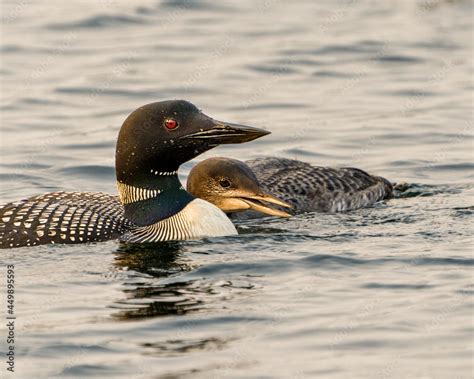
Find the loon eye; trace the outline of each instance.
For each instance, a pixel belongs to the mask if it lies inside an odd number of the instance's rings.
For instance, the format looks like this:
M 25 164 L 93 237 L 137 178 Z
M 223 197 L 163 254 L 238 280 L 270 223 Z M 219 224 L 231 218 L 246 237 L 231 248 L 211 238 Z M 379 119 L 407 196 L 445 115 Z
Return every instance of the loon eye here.
M 169 118 L 170 119 L 166 119 L 164 123 L 166 128 L 170 130 L 176 129 L 178 127 L 178 123 L 175 119 Z
M 225 179 L 221 179 L 219 182 L 220 186 L 224 188 L 226 188 L 230 187 L 231 184 L 229 180 Z

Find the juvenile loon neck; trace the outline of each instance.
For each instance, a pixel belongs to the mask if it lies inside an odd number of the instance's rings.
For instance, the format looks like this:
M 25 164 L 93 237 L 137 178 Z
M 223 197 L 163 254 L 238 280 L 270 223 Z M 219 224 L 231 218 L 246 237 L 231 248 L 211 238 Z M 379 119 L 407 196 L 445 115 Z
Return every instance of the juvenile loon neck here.
M 144 226 L 153 224 L 176 214 L 194 199 L 183 187 L 179 179 L 176 171 L 169 172 L 151 171 L 149 176 L 142 180 L 131 183 L 117 182 L 119 197 L 125 211 L 125 217 L 136 225 L 140 226 Z

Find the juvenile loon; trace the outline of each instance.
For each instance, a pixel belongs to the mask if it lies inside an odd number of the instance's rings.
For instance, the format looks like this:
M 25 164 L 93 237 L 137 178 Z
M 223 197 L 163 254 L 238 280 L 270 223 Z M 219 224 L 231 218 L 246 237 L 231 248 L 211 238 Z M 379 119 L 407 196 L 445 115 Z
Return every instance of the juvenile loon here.
M 219 208 L 204 200 L 195 198 L 182 187 L 177 175 L 177 170 L 181 164 L 220 144 L 239 143 L 250 141 L 268 134 L 270 132 L 251 127 L 217 121 L 200 112 L 193 104 L 182 100 L 173 100 L 148 104 L 133 111 L 124 122 L 119 133 L 116 149 L 116 174 L 119 196 L 89 192 L 55 192 L 4 205 L 0 210 L 0 248 L 8 248 L 53 243 L 79 243 L 119 238 L 124 241 L 135 242 L 148 242 L 191 239 L 205 237 L 238 234 L 233 224 Z
M 187 180 L 187 188 L 188 192 L 196 196 L 212 203 L 228 214 L 249 210 L 281 217 L 289 217 L 292 216 L 283 210 L 273 208 L 265 203 L 273 204 L 285 208 L 292 208 L 291 205 L 279 199 L 263 189 L 253 171 L 244 163 L 235 159 L 217 157 L 215 158 L 209 158 L 199 163 L 191 170 Z
M 371 206 L 377 202 L 392 197 L 393 188 L 389 181 L 381 177 L 371 175 L 357 168 L 332 168 L 315 166 L 301 161 L 274 157 L 251 160 L 244 162 L 227 158 L 210 158 L 201 162 L 191 170 L 187 183 L 187 190 L 195 196 L 211 202 L 227 213 L 239 212 L 249 210 L 275 215 L 275 210 L 270 210 L 261 203 L 254 205 L 246 194 L 248 189 L 257 187 L 268 193 L 272 194 L 292 206 L 291 213 L 297 213 L 313 211 L 322 212 L 342 212 Z M 250 212 L 244 212 L 248 217 Z M 257 201 L 266 201 L 261 198 Z

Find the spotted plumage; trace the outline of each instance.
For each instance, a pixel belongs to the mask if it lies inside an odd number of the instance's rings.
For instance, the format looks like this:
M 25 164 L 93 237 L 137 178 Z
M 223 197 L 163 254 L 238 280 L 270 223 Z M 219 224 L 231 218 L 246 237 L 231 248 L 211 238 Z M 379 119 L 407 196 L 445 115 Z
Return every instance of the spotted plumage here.
M 293 205 L 296 212 L 314 211 L 323 212 L 341 212 L 370 206 L 381 200 L 392 197 L 392 185 L 384 178 L 371 175 L 357 168 L 333 168 L 314 166 L 308 163 L 296 160 L 272 157 L 246 161 L 247 165 L 251 168 L 258 180 L 261 187 L 268 192 Z
M 34 197 L 17 202 L 7 204 L 0 208 L 0 248 L 4 248 L 24 246 L 32 246 L 49 243 L 65 243 L 74 244 L 88 242 L 97 242 L 117 238 L 131 227 L 132 223 L 124 218 L 124 209 L 118 197 L 103 193 L 87 192 L 54 192 Z

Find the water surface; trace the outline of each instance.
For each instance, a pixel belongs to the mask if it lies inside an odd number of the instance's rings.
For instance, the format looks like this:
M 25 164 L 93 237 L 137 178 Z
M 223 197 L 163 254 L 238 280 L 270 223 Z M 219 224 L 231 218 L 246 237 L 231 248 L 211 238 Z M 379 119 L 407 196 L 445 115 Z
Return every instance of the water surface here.
M 226 156 L 240 159 L 271 155 L 304 160 L 318 165 L 355 166 L 410 186 L 402 196 L 374 207 L 343 214 L 303 214 L 288 220 L 268 218 L 238 223 L 240 236 L 159 245 L 129 246 L 116 242 L 71 246 L 45 246 L 2 251 L 0 260 L 3 273 L 7 264 L 15 264 L 17 327 L 16 378 L 213 378 L 471 378 L 473 374 L 473 143 L 473 49 L 471 1 L 278 1 L 104 1 L 90 2 L 76 0 L 67 2 L 2 1 L 0 198 L 2 203 L 53 190 L 85 190 L 115 193 L 114 156 L 115 139 L 122 121 L 133 109 L 148 102 L 177 98 L 188 99 L 215 118 L 269 128 L 273 134 L 253 143 L 216 148 L 181 168 L 183 181 L 193 164 L 208 156 Z

